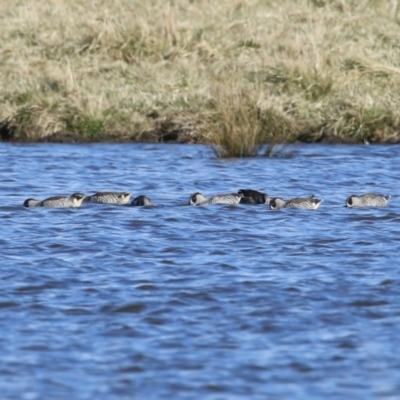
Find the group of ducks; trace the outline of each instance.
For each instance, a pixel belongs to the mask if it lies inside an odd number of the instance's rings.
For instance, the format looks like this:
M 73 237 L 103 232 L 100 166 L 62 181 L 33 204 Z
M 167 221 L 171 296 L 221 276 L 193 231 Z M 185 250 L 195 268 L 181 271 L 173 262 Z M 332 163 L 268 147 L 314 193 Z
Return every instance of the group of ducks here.
M 316 199 L 313 195 L 303 198 L 294 198 L 289 200 L 285 200 L 279 197 L 271 198 L 265 193 L 250 189 L 240 189 L 237 193 L 221 194 L 207 198 L 199 192 L 192 194 L 189 199 L 189 205 L 198 206 L 202 206 L 212 204 L 226 204 L 230 205 L 243 204 L 267 204 L 272 210 L 288 208 L 317 210 L 323 199 Z M 42 201 L 31 198 L 24 201 L 23 205 L 26 207 L 42 207 L 73 208 L 80 207 L 84 201 L 93 203 L 123 205 L 128 205 L 132 193 L 126 192 L 99 192 L 87 197 L 81 193 L 75 193 L 70 196 L 65 197 L 61 196 L 50 197 Z M 349 196 L 346 200 L 346 207 L 382 207 L 386 206 L 390 196 L 370 193 L 359 196 L 355 195 Z M 132 200 L 130 206 L 147 206 L 154 204 L 148 197 L 141 195 Z
M 224 204 L 267 204 L 273 210 L 287 208 L 307 209 L 316 210 L 322 202 L 322 199 L 316 199 L 314 195 L 303 198 L 294 198 L 289 200 L 285 200 L 279 197 L 270 198 L 267 194 L 259 192 L 255 190 L 247 189 L 240 189 L 237 193 L 218 195 L 213 196 L 208 199 L 204 197 L 201 193 L 195 193 L 191 195 L 189 202 L 190 205 Z M 349 196 L 346 200 L 346 207 L 385 207 L 391 196 L 371 193 L 367 193 L 360 196 L 354 195 Z
M 99 192 L 89 196 L 87 196 L 81 193 L 75 193 L 70 196 L 53 196 L 41 201 L 31 198 L 26 199 L 23 204 L 26 207 L 42 207 L 65 208 L 76 208 L 81 206 L 84 201 L 93 203 L 106 204 L 123 205 L 128 204 L 132 193 L 126 192 Z M 147 206 L 153 204 L 149 198 L 145 196 L 139 196 L 132 200 L 131 205 L 134 206 Z

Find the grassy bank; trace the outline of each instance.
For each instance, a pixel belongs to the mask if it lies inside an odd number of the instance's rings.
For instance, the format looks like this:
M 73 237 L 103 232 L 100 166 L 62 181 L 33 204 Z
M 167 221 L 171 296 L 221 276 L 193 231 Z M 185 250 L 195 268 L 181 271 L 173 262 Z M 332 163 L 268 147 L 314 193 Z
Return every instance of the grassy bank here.
M 258 151 L 261 144 L 295 140 L 308 141 L 396 142 L 400 140 L 400 97 L 398 91 L 400 80 L 400 31 L 396 1 L 366 0 L 204 0 L 146 1 L 20 0 L 16 2 L 2 2 L 0 6 L 1 31 L 0 135 L 3 140 L 29 141 L 172 140 L 213 143 L 220 155 L 247 155 Z

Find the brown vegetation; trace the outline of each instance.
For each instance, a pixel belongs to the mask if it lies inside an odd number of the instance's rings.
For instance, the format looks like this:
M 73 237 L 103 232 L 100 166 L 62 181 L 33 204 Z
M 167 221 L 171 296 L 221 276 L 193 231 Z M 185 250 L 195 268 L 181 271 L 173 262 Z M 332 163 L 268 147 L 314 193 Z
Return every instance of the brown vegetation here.
M 210 143 L 220 156 L 242 156 L 271 153 L 275 143 L 295 141 L 398 142 L 400 138 L 400 98 L 397 93 L 400 80 L 400 43 L 397 1 L 363 0 L 207 0 L 91 1 L 75 0 L 21 0 L 17 2 L 4 2 L 0 5 L 1 83 L 0 135 L 4 140 L 27 141 L 93 141 L 170 140 Z

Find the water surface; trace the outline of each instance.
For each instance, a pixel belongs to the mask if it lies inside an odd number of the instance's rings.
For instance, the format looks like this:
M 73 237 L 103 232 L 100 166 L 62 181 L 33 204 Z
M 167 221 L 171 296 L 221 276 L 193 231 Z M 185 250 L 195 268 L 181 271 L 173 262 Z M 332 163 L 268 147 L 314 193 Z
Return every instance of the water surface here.
M 217 160 L 206 147 L 181 145 L 112 145 L 0 144 L 0 255 L 0 342 L 2 353 L 0 384 L 1 399 L 255 399 L 398 399 L 400 388 L 400 278 L 398 256 L 400 252 L 400 193 L 399 146 L 299 146 L 290 158 Z M 317 211 L 291 210 L 271 211 L 262 205 L 187 207 L 190 194 L 199 191 L 206 195 L 236 191 L 242 188 L 254 188 L 284 198 L 313 194 L 325 200 Z M 88 194 L 105 190 L 131 191 L 134 197 L 143 193 L 152 199 L 156 206 L 147 208 L 85 204 L 79 209 L 26 209 L 21 205 L 27 197 L 39 198 L 82 192 Z M 347 195 L 374 192 L 393 195 L 386 209 L 345 209 Z

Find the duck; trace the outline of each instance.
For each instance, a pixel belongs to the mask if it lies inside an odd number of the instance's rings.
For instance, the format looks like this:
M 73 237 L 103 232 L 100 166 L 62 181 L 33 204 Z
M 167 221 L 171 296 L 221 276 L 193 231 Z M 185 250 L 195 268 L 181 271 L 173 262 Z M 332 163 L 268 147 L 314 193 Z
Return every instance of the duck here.
M 322 199 L 315 199 L 313 194 L 306 198 L 295 198 L 286 201 L 281 198 L 277 197 L 271 199 L 269 204 L 271 210 L 286 208 L 309 209 L 316 210 L 322 202 Z
M 390 195 L 383 195 L 371 193 L 367 193 L 360 196 L 354 195 L 349 196 L 346 200 L 346 207 L 352 208 L 359 207 L 386 207 L 387 203 L 391 197 Z
M 146 196 L 141 195 L 132 200 L 131 205 L 134 206 L 146 206 L 153 205 L 153 202 Z
M 202 193 L 196 192 L 191 195 L 189 200 L 189 204 L 195 206 L 199 205 L 220 204 L 225 204 L 234 205 L 239 204 L 240 200 L 244 195 L 236 193 L 228 194 L 221 194 L 215 195 L 207 199 Z
M 240 204 L 269 204 L 270 199 L 268 195 L 265 193 L 250 189 L 240 189 L 237 193 L 242 195 L 242 196 L 240 200 Z
M 127 192 L 98 192 L 88 197 L 87 196 L 86 201 L 94 203 L 109 204 L 116 204 L 118 205 L 127 204 L 131 196 L 131 193 Z
M 56 196 L 50 197 L 41 201 L 34 199 L 30 198 L 25 200 L 23 204 L 26 207 L 42 207 L 65 208 L 75 208 L 80 207 L 85 197 L 85 195 L 81 193 L 75 193 L 70 196 Z

